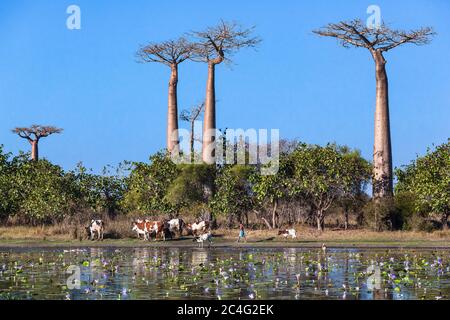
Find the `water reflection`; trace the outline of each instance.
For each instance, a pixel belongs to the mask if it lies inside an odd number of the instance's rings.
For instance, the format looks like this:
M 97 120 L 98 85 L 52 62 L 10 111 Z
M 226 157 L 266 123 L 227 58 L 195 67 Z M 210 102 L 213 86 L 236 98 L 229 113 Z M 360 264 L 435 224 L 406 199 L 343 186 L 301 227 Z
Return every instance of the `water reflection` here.
M 448 251 L 403 251 L 342 249 L 336 250 L 304 249 L 292 248 L 274 249 L 184 248 L 91 248 L 87 249 L 25 249 L 0 250 L 0 299 L 174 299 L 365 299 L 448 299 L 450 295 L 450 268 Z M 66 285 L 68 277 L 66 270 L 70 265 L 79 266 L 81 273 L 81 287 L 72 291 Z M 379 289 L 371 290 L 374 273 L 370 271 L 377 268 Z

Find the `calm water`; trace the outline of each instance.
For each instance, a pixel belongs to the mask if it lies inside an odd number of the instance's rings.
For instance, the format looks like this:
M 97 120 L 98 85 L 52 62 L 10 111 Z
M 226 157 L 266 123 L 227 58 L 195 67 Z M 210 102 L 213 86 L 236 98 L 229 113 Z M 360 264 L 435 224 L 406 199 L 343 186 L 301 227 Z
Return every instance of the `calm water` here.
M 383 250 L 331 249 L 325 253 L 319 249 L 289 249 L 173 248 L 121 248 L 53 249 L 0 249 L 0 299 L 433 299 L 450 299 L 450 250 Z M 77 285 L 70 279 L 77 279 L 77 269 L 80 273 L 80 288 L 70 289 L 71 284 Z M 381 289 L 371 290 L 373 286 Z

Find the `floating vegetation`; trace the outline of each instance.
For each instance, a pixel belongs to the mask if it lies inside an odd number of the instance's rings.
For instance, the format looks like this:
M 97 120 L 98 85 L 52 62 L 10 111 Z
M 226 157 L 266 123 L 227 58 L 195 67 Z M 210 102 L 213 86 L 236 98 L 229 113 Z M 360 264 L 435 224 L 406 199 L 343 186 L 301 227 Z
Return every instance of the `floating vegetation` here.
M 101 299 L 320 299 L 428 299 L 433 300 L 450 299 L 450 250 L 391 250 L 327 249 L 326 253 L 322 249 L 228 248 L 201 249 L 197 248 L 126 248 L 122 249 L 96 248 L 63 250 L 50 249 L 0 249 L 0 299 L 55 299 L 78 300 Z M 70 285 L 74 275 L 72 266 L 79 270 L 79 288 Z

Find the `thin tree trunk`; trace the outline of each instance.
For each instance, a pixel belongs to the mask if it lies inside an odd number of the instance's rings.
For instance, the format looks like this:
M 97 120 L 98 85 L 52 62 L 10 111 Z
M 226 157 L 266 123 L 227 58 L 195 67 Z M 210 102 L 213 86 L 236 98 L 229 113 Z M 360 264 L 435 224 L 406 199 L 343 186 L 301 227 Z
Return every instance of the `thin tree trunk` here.
M 234 214 L 230 213 L 229 213 L 227 218 L 228 228 L 232 228 L 234 219 Z M 239 219 L 238 221 L 240 221 Z
M 373 198 L 380 199 L 393 196 L 393 184 L 392 161 L 389 109 L 388 77 L 386 71 L 386 61 L 380 51 L 374 51 L 373 55 L 376 67 L 376 102 L 375 119 L 373 164 L 374 164 L 373 174 L 374 178 L 373 185 Z
M 195 159 L 195 152 L 194 148 L 195 138 L 194 136 L 195 132 L 194 133 L 195 127 L 195 123 L 193 120 L 191 123 L 190 144 L 191 160 L 191 163 L 194 163 Z
M 349 214 L 348 210 L 345 210 L 344 215 L 344 229 L 347 230 L 348 230 L 348 228 Z
M 171 75 L 169 83 L 168 98 L 168 111 L 167 134 L 167 148 L 169 152 L 177 152 L 179 145 L 179 140 L 177 131 L 178 129 L 178 118 L 177 95 L 178 73 L 178 65 L 174 63 L 171 67 Z
M 449 213 L 447 212 L 442 215 L 441 223 L 442 221 L 442 229 L 444 230 L 448 230 L 448 221 Z
M 322 210 L 318 210 L 316 214 L 317 215 L 316 217 L 317 229 L 322 232 L 324 229 L 324 215 Z
M 270 230 L 273 229 L 269 222 L 268 223 L 267 219 L 263 218 L 260 218 L 263 220 Z
M 272 218 L 272 227 L 275 229 L 277 227 L 276 222 L 276 217 L 278 202 L 279 201 L 275 200 L 273 205 Z
M 33 140 L 30 142 L 31 146 L 31 157 L 33 161 L 38 161 L 39 159 L 38 142 L 38 140 Z

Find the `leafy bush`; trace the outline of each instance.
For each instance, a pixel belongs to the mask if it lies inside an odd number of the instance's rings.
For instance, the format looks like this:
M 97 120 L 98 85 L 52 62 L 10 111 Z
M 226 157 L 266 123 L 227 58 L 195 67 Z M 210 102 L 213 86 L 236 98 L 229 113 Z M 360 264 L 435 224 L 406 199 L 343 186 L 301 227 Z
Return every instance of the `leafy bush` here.
M 174 211 L 174 207 L 165 197 L 170 186 L 179 174 L 179 169 L 164 152 L 160 152 L 150 157 L 150 164 L 142 163 L 133 163 L 133 167 L 129 176 L 126 180 L 127 187 L 121 204 L 124 209 L 129 212 L 134 212 L 144 214 L 150 213 L 157 214 L 160 212 L 167 213 Z
M 199 203 L 206 203 L 214 191 L 215 166 L 204 164 L 198 164 L 194 165 L 191 164 L 187 165 L 180 165 L 178 168 L 178 175 L 168 187 L 165 199 L 177 211 L 182 208 L 190 206 Z
M 418 158 L 410 164 L 396 171 L 398 182 L 396 189 L 396 194 L 407 193 L 412 195 L 415 213 L 425 213 L 429 215 L 439 214 L 442 228 L 448 228 L 448 218 L 450 214 L 450 139 L 448 143 L 436 147 L 434 151 L 429 149 L 426 155 Z
M 248 179 L 254 169 L 250 166 L 240 165 L 236 165 L 232 166 L 226 166 L 220 171 L 216 180 L 216 192 L 210 204 L 212 209 L 216 214 L 226 216 L 228 226 L 231 226 L 234 219 L 239 222 L 243 222 L 242 215 L 247 213 L 252 207 L 253 203 L 251 195 L 251 188 Z M 248 216 L 246 216 L 246 222 L 248 225 Z
M 61 167 L 52 164 L 46 160 L 32 161 L 28 161 L 23 157 L 19 156 L 12 160 L 12 166 L 13 168 L 10 173 L 11 184 L 11 188 L 9 192 L 11 201 L 16 205 L 17 211 L 10 213 L 10 216 L 17 215 L 21 219 L 31 224 L 46 223 L 61 219 L 72 213 L 72 205 L 75 200 L 70 192 L 71 188 L 70 183 Z

